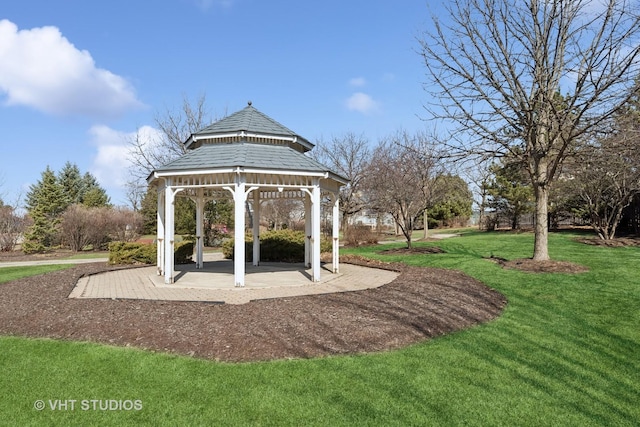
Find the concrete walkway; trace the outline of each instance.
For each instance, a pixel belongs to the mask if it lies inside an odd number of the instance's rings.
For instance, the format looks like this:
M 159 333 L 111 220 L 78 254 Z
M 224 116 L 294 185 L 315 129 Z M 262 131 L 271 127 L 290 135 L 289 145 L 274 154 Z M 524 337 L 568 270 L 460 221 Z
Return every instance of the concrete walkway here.
M 81 278 L 68 298 L 146 299 L 151 300 L 194 301 L 236 304 L 242 304 L 256 300 L 353 291 L 378 287 L 391 282 L 397 277 L 398 273 L 389 271 L 346 264 L 340 264 L 340 274 L 332 274 L 330 264 L 324 265 L 320 282 L 314 283 L 310 281 L 311 271 L 300 264 L 276 263 L 263 263 L 257 267 L 246 264 L 245 287 L 239 288 L 234 286 L 233 261 L 221 259 L 221 254 L 205 254 L 204 269 L 196 269 L 194 264 L 176 265 L 176 275 L 173 284 L 165 285 L 163 277 L 157 275 L 156 267 L 145 267 L 107 272 Z

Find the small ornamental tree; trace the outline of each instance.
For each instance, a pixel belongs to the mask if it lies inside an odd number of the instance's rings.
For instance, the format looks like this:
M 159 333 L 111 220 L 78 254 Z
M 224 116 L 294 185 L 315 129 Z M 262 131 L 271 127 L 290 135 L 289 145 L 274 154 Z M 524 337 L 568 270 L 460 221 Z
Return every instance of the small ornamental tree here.
M 431 203 L 433 185 L 435 178 L 439 173 L 439 157 L 433 145 L 422 134 L 410 135 L 405 132 L 400 132 L 392 137 L 382 141 L 374 151 L 366 174 L 366 192 L 369 198 L 369 202 L 374 210 L 391 215 L 406 239 L 408 248 L 412 248 L 412 234 L 416 220 L 420 218 Z
M 27 224 L 25 216 L 16 214 L 14 207 L 2 204 L 0 199 L 0 251 L 10 251 L 14 249 Z

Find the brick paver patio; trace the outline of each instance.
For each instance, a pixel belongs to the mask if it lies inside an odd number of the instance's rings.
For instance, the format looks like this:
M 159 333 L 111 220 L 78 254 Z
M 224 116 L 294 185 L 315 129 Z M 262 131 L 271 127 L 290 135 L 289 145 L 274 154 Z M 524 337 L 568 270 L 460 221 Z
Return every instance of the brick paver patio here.
M 204 263 L 204 269 L 196 270 L 194 265 L 176 266 L 176 276 L 173 284 L 167 285 L 162 277 L 157 275 L 156 267 L 146 267 L 112 271 L 81 278 L 69 296 L 71 298 L 145 299 L 150 300 L 194 301 L 236 304 L 243 304 L 255 300 L 352 291 L 378 287 L 391 282 L 399 275 L 395 272 L 346 264 L 340 264 L 340 273 L 333 274 L 329 263 L 323 269 L 320 282 L 314 283 L 310 281 L 310 269 L 305 269 L 302 264 L 264 263 L 257 267 L 246 264 L 245 288 L 234 287 L 233 264 L 230 260 L 217 259 Z

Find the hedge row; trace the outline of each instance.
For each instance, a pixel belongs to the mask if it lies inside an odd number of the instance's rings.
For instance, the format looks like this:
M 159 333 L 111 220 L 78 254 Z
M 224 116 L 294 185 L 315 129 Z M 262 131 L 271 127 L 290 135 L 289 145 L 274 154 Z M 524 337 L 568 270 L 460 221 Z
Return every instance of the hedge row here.
M 150 244 L 118 241 L 109 243 L 109 264 L 155 264 L 157 259 L 157 244 Z M 175 264 L 185 264 L 192 261 L 194 247 L 194 243 L 190 241 L 185 241 L 174 244 Z
M 285 229 L 286 230 L 269 231 L 265 232 L 260 235 L 260 261 L 269 262 L 304 262 L 304 248 L 305 236 L 304 232 Z M 233 238 L 224 242 L 222 246 L 222 251 L 226 259 L 233 259 L 235 242 Z M 253 255 L 253 239 L 252 235 L 245 235 L 245 253 L 246 259 L 251 259 Z M 321 252 L 328 252 L 332 250 L 332 242 L 325 239 L 321 239 Z

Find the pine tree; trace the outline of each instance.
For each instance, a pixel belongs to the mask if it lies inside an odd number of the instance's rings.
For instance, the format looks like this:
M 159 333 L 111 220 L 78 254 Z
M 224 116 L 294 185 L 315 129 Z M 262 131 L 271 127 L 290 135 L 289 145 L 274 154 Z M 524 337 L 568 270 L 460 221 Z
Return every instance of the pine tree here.
M 25 235 L 25 241 L 23 245 L 23 251 L 27 253 L 37 252 L 41 252 L 54 245 L 57 237 L 57 230 L 60 220 L 60 216 L 66 207 L 66 202 L 63 190 L 53 171 L 48 166 L 42 174 L 41 180 L 36 184 L 31 186 L 30 190 L 27 194 L 27 208 L 29 216 L 33 219 L 33 224 L 27 231 Z
M 80 199 L 77 203 L 81 203 L 87 207 L 110 207 L 110 199 L 106 192 L 99 184 L 94 176 L 87 171 L 81 179 L 81 184 Z
M 78 166 L 67 161 L 65 165 L 58 175 L 58 182 L 60 183 L 65 199 L 66 207 L 73 204 L 81 203 L 84 190 L 84 183 Z

